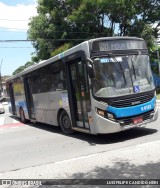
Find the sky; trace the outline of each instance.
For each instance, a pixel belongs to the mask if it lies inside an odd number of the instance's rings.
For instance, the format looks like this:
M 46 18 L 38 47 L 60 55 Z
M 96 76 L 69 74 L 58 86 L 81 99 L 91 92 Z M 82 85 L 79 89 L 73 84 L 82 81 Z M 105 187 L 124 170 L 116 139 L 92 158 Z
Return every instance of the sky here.
M 32 45 L 31 42 L 2 42 L 5 40 L 26 40 L 27 38 L 27 33 L 29 18 L 37 15 L 36 7 L 37 5 L 37 0 L 0 0 L 0 72 L 2 76 L 8 75 L 12 75 L 13 72 L 19 67 L 25 64 L 26 62 L 31 60 L 31 53 L 35 52 L 35 50 Z
M 36 0 L 0 0 L 0 67 L 1 75 L 3 76 L 8 75 L 12 75 L 13 72 L 20 66 L 25 64 L 26 62 L 31 60 L 31 53 L 35 52 L 35 50 L 32 45 L 31 42 L 4 42 L 4 40 L 26 40 L 27 38 L 27 33 L 29 18 L 37 15 L 36 7 L 37 5 Z

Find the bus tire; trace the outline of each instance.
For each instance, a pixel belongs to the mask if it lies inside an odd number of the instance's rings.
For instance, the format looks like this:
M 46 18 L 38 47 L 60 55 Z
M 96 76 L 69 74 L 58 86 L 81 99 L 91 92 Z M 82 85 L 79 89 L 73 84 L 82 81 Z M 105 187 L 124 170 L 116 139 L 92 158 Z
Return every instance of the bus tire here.
M 63 110 L 60 115 L 59 118 L 59 123 L 60 127 L 64 134 L 74 134 L 74 130 L 72 130 L 71 125 L 71 121 L 69 116 L 66 111 Z
M 22 108 L 20 108 L 20 120 L 22 123 L 26 123 L 26 120 L 24 112 Z

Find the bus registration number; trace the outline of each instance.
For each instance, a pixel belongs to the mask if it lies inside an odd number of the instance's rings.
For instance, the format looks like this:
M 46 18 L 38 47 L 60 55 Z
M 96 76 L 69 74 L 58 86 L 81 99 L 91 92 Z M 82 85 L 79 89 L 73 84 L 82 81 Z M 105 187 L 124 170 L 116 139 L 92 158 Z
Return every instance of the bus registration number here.
M 133 119 L 133 123 L 136 124 L 141 123 L 143 120 L 142 116 L 138 117 L 137 117 Z

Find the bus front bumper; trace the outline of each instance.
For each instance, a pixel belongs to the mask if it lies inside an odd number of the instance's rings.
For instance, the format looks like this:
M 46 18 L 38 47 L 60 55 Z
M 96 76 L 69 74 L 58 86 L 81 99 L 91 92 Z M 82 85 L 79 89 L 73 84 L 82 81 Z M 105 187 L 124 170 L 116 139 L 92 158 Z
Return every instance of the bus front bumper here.
M 98 115 L 96 112 L 95 116 L 95 130 L 96 134 L 102 134 L 113 133 L 127 130 L 133 128 L 138 127 L 143 125 L 147 125 L 145 124 L 150 123 L 156 121 L 158 118 L 158 109 L 156 108 L 154 112 L 150 115 L 150 118 L 139 123 L 133 124 L 135 123 L 132 123 L 128 125 L 122 125 L 118 122 L 111 121 Z M 140 114 L 139 116 L 141 116 Z

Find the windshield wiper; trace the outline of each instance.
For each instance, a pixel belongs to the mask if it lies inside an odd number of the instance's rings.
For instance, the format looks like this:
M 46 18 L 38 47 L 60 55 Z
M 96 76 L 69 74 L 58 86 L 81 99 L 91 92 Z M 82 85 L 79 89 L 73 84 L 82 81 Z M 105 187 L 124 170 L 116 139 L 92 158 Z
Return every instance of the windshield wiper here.
M 122 74 L 125 84 L 127 84 L 126 77 L 125 79 L 125 74 L 122 66 L 120 62 L 116 61 L 119 63 L 121 70 Z M 116 60 L 116 59 L 115 58 L 115 60 Z
M 131 60 L 133 72 L 135 78 L 136 80 L 136 74 L 135 63 L 137 63 L 137 60 L 141 54 L 140 50 L 139 52 L 138 50 L 138 54 L 136 59 L 135 60 L 134 62 L 132 57 Z
M 134 65 L 132 58 L 131 60 L 133 72 L 135 78 L 136 80 L 136 73 Z
M 118 61 L 117 60 L 113 54 L 109 54 L 114 60 L 115 62 L 119 63 L 121 71 L 120 71 L 123 77 L 125 84 L 127 84 L 127 83 L 124 71 L 121 63 Z M 115 66 L 114 64 L 113 64 L 115 68 L 117 71 L 118 72 L 119 72 Z

